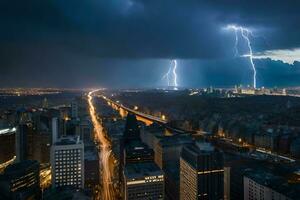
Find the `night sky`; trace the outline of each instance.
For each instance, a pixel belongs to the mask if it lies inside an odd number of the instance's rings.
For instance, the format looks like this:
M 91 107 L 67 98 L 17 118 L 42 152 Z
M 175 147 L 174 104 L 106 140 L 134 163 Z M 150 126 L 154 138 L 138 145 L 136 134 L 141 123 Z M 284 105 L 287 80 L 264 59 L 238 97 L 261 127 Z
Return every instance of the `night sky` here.
M 0 0 L 0 87 L 69 87 L 73 88 L 84 87 L 156 87 L 166 85 L 166 81 L 161 79 L 171 65 L 171 59 L 178 59 L 178 82 L 181 87 L 203 87 L 209 86 L 228 87 L 237 84 L 247 85 L 252 83 L 252 72 L 248 57 L 235 56 L 234 48 L 235 40 L 234 32 L 224 28 L 231 24 L 245 27 L 254 33 L 250 36 L 254 54 L 258 57 L 254 60 L 257 70 L 257 85 L 274 87 L 300 86 L 300 1 L 294 0 L 253 0 L 249 1 L 225 0 L 208 1 L 194 0 L 14 0 Z M 247 54 L 246 44 L 240 43 L 239 49 L 242 53 Z

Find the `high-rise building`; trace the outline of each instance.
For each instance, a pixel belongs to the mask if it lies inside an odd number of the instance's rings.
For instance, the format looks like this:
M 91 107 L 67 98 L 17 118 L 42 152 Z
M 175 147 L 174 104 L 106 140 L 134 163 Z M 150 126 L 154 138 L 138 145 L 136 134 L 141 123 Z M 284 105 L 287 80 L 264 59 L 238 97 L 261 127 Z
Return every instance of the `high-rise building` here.
M 140 131 L 136 117 L 134 114 L 128 113 L 126 120 L 125 129 L 123 136 L 120 142 L 120 156 L 119 154 L 120 159 L 119 178 L 122 181 L 123 176 L 122 175 L 126 161 L 126 157 L 123 156 L 126 154 L 125 150 L 126 146 L 129 146 L 129 144 L 135 141 L 140 141 Z
M 183 147 L 187 145 L 192 145 L 193 141 L 190 135 L 174 135 L 172 136 L 168 136 L 162 137 L 160 141 L 155 145 L 155 162 L 165 173 L 165 189 L 167 197 L 168 197 L 175 200 L 179 199 L 179 165 L 180 155 Z
M 74 119 L 78 118 L 78 102 L 74 100 L 74 101 L 71 102 L 71 117 Z
M 23 200 L 31 199 L 36 200 L 40 199 L 40 189 L 39 162 L 30 160 L 26 160 L 13 164 L 9 165 L 4 171 L 4 173 L 0 175 L 0 199 Z
M 84 146 L 83 142 L 79 140 L 79 137 L 63 137 L 56 140 L 56 142 L 52 145 L 51 150 L 51 156 L 52 182 L 52 186 L 55 187 L 68 186 L 72 186 L 76 188 L 84 188 Z
M 84 173 L 85 189 L 88 189 L 92 191 L 94 188 L 95 190 L 95 186 L 99 184 L 99 162 L 98 151 L 96 147 L 96 146 L 93 145 L 89 146 L 85 145 L 84 151 Z
M 22 124 L 19 124 L 17 129 L 15 141 L 16 142 L 15 146 L 16 150 L 16 161 L 19 162 L 26 160 L 28 155 L 28 150 L 27 146 L 28 140 L 27 142 L 28 132 L 28 127 L 26 124 L 20 123 Z
M 15 147 L 16 142 L 15 139 L 16 131 L 15 127 L 12 131 L 12 129 L 8 129 L 4 130 L 8 132 L 4 134 L 0 134 L 0 163 L 4 163 L 9 160 L 13 158 L 15 156 L 15 152 L 16 148 Z M 1 132 L 2 130 L 2 133 L 4 132 L 2 128 L 0 131 Z M 6 153 L 3 153 L 4 152 Z
M 175 162 L 178 166 L 179 168 L 179 161 L 181 151 L 184 146 L 193 144 L 193 141 L 190 135 L 176 135 L 172 136 L 166 136 L 161 138 L 159 142 L 155 145 L 155 162 L 160 168 L 164 170 L 168 164 L 168 163 L 173 162 Z
M 126 120 L 125 130 L 124 133 L 124 141 L 125 143 L 129 142 L 133 140 L 140 140 L 140 129 L 139 129 L 137 120 L 135 115 L 130 113 L 128 113 Z
M 213 147 L 208 143 L 196 143 L 192 145 L 185 146 L 182 151 L 180 161 L 180 200 L 190 200 L 194 199 L 201 200 L 219 200 L 224 198 L 224 162 L 223 153 Z
M 159 169 L 157 165 L 151 161 L 147 163 L 143 163 L 127 164 L 124 170 L 124 200 L 138 200 L 151 199 L 160 200 L 164 199 L 164 178 L 163 171 Z

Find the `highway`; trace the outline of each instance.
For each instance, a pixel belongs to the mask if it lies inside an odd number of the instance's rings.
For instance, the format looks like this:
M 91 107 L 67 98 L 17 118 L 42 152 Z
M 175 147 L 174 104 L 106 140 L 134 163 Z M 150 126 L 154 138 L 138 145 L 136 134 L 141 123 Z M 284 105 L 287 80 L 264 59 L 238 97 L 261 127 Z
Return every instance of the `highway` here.
M 167 120 L 163 120 L 162 118 L 147 114 L 144 113 L 130 108 L 126 107 L 125 106 L 114 101 L 102 95 L 100 97 L 114 105 L 127 111 L 128 112 L 135 114 L 137 116 L 147 119 L 151 121 L 157 122 L 161 124 L 167 124 Z
M 117 107 L 117 108 L 122 110 L 122 109 L 128 112 L 132 113 L 136 115 L 138 120 L 145 122 L 148 126 L 149 124 L 150 123 L 146 123 L 150 121 L 151 123 L 156 122 L 163 125 L 166 129 L 172 132 L 182 134 L 182 133 L 186 133 L 187 131 L 177 128 L 172 127 L 168 125 L 168 121 L 166 119 L 162 119 L 162 118 L 147 114 L 144 113 L 127 107 L 121 104 L 106 97 L 106 96 L 101 95 L 98 97 L 102 98 L 106 101 L 113 107 Z
M 112 183 L 114 168 L 112 164 L 111 166 L 112 160 L 111 149 L 111 145 L 109 141 L 106 137 L 101 123 L 101 119 L 98 119 L 96 109 L 93 103 L 93 94 L 99 90 L 94 90 L 96 91 L 89 92 L 88 95 L 88 100 L 89 110 L 91 118 L 94 128 L 95 138 L 96 142 L 100 144 L 99 147 L 99 166 L 101 166 L 101 183 L 102 189 L 100 193 L 101 196 L 98 196 L 97 199 L 111 200 L 115 199 L 116 194 Z

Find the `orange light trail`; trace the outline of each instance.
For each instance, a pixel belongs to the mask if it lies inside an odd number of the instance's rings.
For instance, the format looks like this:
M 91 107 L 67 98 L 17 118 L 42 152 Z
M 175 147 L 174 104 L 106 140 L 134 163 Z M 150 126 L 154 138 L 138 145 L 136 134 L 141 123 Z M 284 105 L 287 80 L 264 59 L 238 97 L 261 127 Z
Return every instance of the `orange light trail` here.
M 97 199 L 111 200 L 115 199 L 115 193 L 112 182 L 113 171 L 113 167 L 109 167 L 111 166 L 109 162 L 110 162 L 112 158 L 111 151 L 111 146 L 110 142 L 105 136 L 102 125 L 101 124 L 101 120 L 97 118 L 96 110 L 94 106 L 92 101 L 93 97 L 93 93 L 97 92 L 99 90 L 95 90 L 88 93 L 88 98 L 89 110 L 92 122 L 94 127 L 95 139 L 96 141 L 100 143 L 99 160 L 99 166 L 103 167 L 102 168 L 102 199 L 101 197 L 97 197 Z

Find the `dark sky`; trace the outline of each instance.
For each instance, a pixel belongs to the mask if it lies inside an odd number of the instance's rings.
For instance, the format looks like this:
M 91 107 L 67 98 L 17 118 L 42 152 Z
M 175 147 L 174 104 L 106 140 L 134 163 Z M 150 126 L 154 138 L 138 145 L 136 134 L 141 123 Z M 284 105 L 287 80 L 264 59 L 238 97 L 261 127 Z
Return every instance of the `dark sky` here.
M 25 0 L 0 0 L 0 87 L 28 87 L 32 86 L 41 87 L 51 86 L 56 87 L 90 87 L 94 86 L 117 87 L 153 87 L 165 85 L 165 81 L 161 79 L 162 75 L 167 72 L 170 65 L 170 59 L 178 59 L 178 81 L 181 86 L 193 87 L 210 86 L 230 86 L 236 84 L 251 84 L 251 67 L 247 58 L 234 57 L 234 32 L 223 29 L 229 24 L 234 24 L 249 28 L 253 33 L 251 40 L 254 53 L 260 54 L 282 50 L 280 57 L 288 56 L 287 50 L 294 51 L 300 48 L 300 1 L 294 0 L 254 0 L 250 1 L 224 0 L 208 1 L 193 0 Z M 257 68 L 258 86 L 291 86 L 300 85 L 300 63 L 296 61 L 290 64 L 269 59 L 254 60 Z M 300 53 L 295 53 L 292 59 L 300 61 Z

